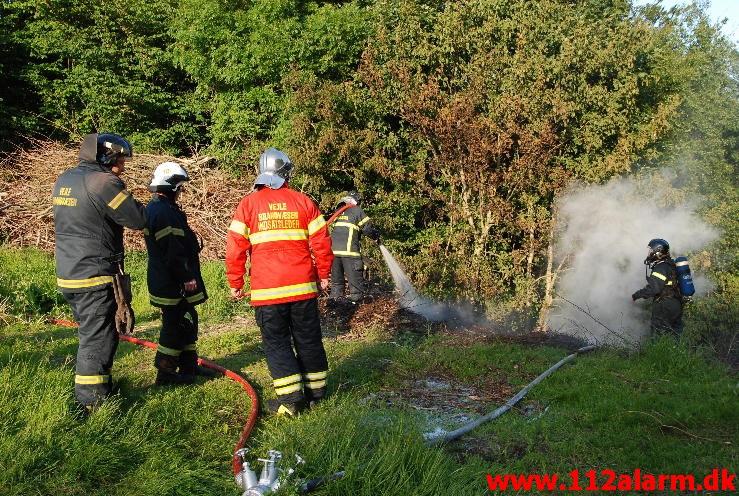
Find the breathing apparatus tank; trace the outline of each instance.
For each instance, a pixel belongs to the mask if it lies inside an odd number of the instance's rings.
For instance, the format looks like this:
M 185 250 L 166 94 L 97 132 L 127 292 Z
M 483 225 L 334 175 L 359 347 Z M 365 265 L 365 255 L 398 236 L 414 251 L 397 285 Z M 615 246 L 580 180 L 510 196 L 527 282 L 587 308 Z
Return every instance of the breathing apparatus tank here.
M 683 296 L 693 296 L 695 292 L 695 289 L 687 257 L 682 256 L 674 259 L 676 267 L 679 288 Z

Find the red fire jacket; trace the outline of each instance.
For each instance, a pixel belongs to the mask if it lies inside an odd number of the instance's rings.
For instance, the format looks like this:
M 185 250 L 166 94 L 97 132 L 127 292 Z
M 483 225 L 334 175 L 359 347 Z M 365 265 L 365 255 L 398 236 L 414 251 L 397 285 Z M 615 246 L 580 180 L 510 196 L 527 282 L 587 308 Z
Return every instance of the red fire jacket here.
M 226 264 L 226 274 L 231 288 L 243 288 L 246 269 L 247 255 L 250 259 L 251 304 L 255 306 L 283 303 L 314 298 L 318 293 L 318 280 L 329 278 L 333 258 L 331 242 L 323 215 L 313 201 L 305 195 L 284 186 L 276 190 L 264 187 L 244 197 L 237 207 L 227 235 Z

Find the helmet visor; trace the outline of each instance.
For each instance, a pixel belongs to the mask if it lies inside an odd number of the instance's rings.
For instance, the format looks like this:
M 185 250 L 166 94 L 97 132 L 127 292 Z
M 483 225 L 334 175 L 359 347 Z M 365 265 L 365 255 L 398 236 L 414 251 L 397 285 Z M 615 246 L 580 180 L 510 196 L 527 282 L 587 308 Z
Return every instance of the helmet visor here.
M 254 185 L 263 185 L 268 187 L 272 189 L 278 189 L 283 186 L 285 182 L 285 178 L 273 173 L 262 173 L 257 176 Z

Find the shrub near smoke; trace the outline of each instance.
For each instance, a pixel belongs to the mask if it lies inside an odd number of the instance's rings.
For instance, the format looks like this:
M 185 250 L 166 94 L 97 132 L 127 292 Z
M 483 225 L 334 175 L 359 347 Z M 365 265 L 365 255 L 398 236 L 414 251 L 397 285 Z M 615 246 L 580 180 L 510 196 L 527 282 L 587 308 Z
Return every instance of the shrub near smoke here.
M 647 244 L 652 238 L 663 238 L 669 242 L 672 256 L 688 255 L 704 247 L 719 236 L 715 230 L 699 218 L 695 211 L 698 201 L 680 201 L 685 195 L 666 184 L 664 176 L 648 179 L 645 183 L 633 177 L 614 179 L 604 185 L 595 185 L 573 190 L 561 198 L 558 204 L 559 234 L 556 245 L 556 252 L 561 261 L 566 257 L 555 291 L 560 295 L 581 307 L 594 318 L 560 298 L 556 298 L 549 319 L 549 327 L 556 331 L 587 338 L 590 342 L 620 344 L 640 342 L 649 332 L 649 302 L 645 300 L 631 301 L 631 294 L 646 284 L 644 259 L 648 251 Z M 709 291 L 710 282 L 696 273 L 692 265 L 697 297 Z

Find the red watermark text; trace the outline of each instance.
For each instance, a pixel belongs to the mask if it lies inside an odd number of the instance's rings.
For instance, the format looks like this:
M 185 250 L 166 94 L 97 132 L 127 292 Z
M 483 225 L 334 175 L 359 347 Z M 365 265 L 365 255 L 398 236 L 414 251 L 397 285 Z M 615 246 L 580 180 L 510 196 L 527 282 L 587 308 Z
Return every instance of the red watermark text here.
M 589 470 L 582 473 L 578 470 L 572 470 L 567 475 L 553 474 L 486 474 L 487 486 L 490 491 L 568 491 L 572 492 L 583 491 L 610 491 L 614 492 L 629 491 L 736 491 L 736 474 L 726 469 L 716 468 L 703 477 L 697 477 L 693 474 L 658 474 L 646 473 L 637 468 L 629 473 L 618 473 L 609 469 L 599 470 Z

